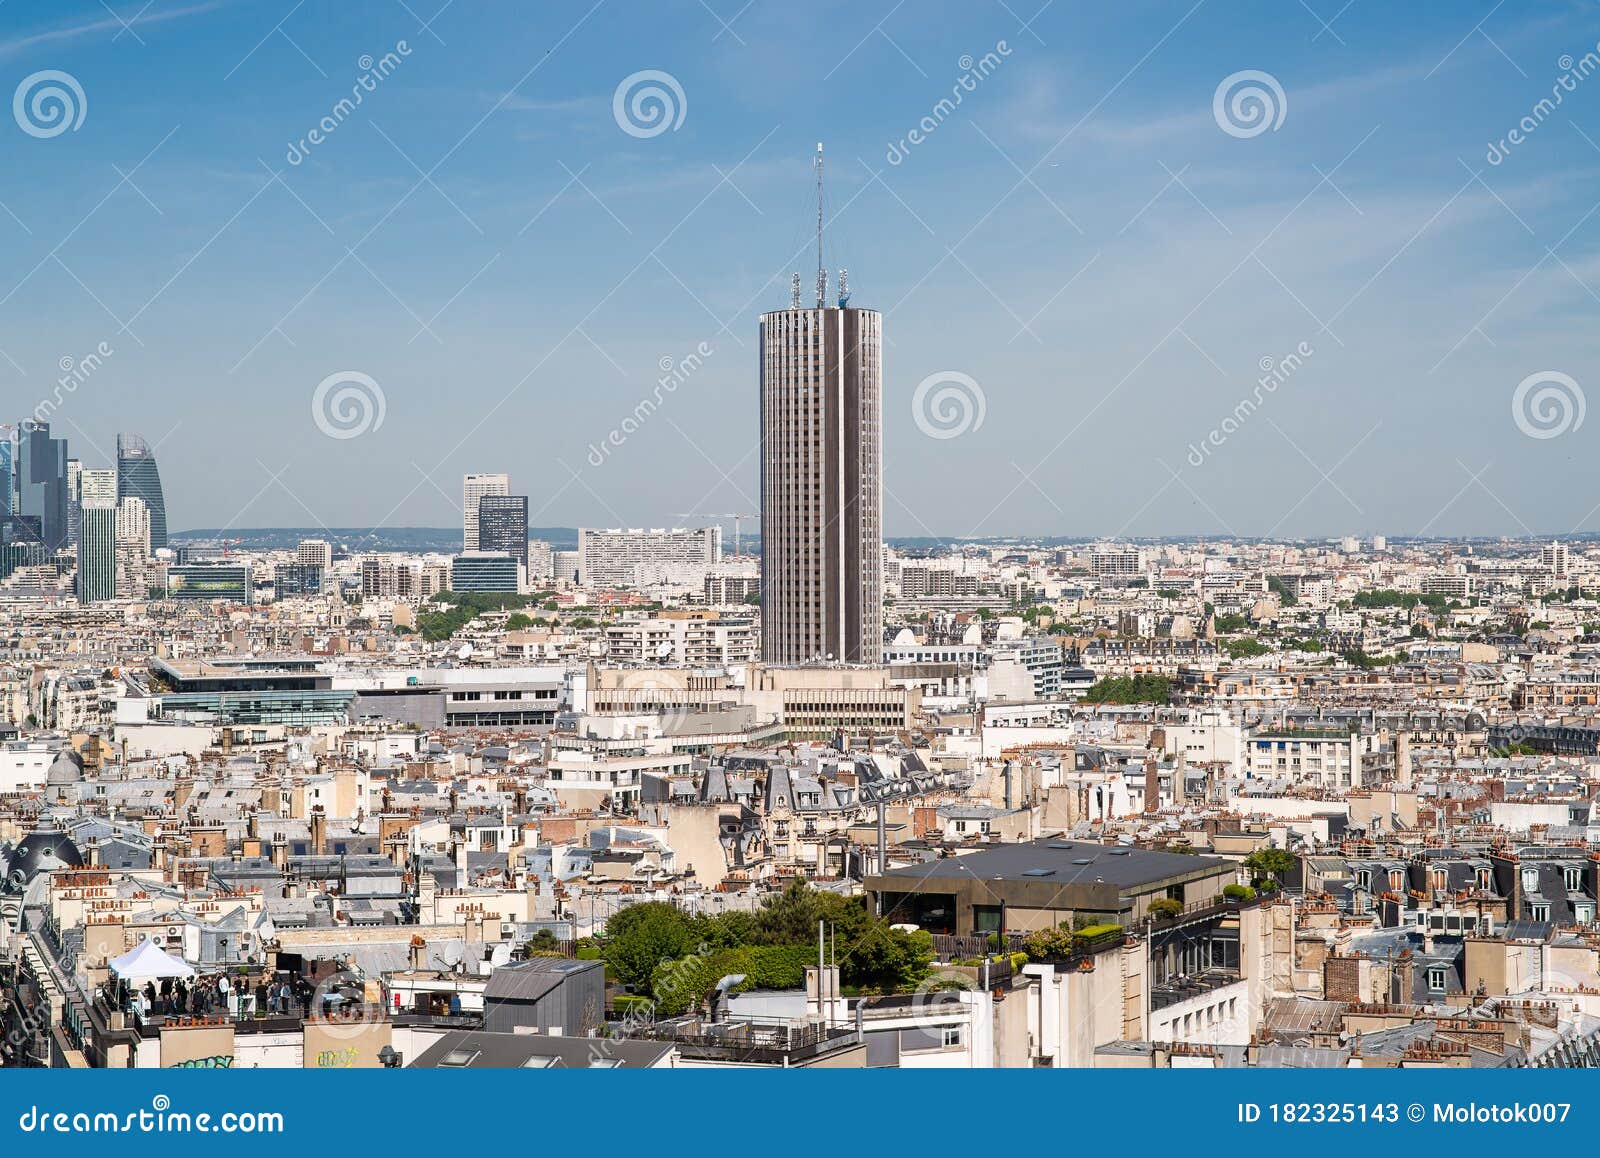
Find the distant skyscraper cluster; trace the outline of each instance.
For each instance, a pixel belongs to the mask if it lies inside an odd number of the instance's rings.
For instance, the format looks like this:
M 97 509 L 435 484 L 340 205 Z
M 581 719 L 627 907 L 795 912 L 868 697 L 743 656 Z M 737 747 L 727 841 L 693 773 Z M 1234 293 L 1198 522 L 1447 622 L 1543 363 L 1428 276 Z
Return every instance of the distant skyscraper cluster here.
M 68 453 L 67 439 L 53 437 L 49 423 L 29 419 L 12 426 L 0 426 L 0 581 L 10 577 L 19 567 L 42 566 L 69 548 L 78 556 L 75 588 L 80 602 L 88 603 L 143 594 L 144 566 L 152 552 L 167 546 L 166 507 L 156 458 L 146 442 L 133 434 L 119 434 L 115 466 L 89 469 Z
M 510 475 L 503 473 L 470 473 L 463 477 L 463 551 L 452 566 L 452 590 L 485 593 L 515 593 L 527 584 L 529 575 L 528 496 L 510 494 Z

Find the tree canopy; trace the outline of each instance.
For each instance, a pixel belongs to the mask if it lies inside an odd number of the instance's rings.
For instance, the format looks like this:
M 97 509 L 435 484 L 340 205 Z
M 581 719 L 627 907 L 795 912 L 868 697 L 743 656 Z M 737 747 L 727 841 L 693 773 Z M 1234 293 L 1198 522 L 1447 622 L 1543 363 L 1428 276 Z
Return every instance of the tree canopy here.
M 864 897 L 846 897 L 813 888 L 798 880 L 753 913 L 733 912 L 713 917 L 690 915 L 669 902 L 649 902 L 625 908 L 609 920 L 600 953 L 616 979 L 640 992 L 652 994 L 661 1013 L 679 1013 L 704 1000 L 723 977 L 736 973 L 747 976 L 740 988 L 794 988 L 803 983 L 805 965 L 816 963 L 818 922 L 826 924 L 843 985 L 866 991 L 893 992 L 912 988 L 927 976 L 933 953 L 928 933 L 899 931 L 868 913 Z

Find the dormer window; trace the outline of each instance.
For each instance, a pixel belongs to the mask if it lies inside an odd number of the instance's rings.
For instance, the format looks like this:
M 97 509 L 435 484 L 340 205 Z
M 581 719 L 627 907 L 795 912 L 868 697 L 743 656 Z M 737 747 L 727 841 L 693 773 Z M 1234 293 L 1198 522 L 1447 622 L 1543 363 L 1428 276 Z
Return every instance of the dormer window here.
M 1444 994 L 1447 990 L 1447 967 L 1437 965 L 1427 967 L 1427 985 L 1430 992 Z

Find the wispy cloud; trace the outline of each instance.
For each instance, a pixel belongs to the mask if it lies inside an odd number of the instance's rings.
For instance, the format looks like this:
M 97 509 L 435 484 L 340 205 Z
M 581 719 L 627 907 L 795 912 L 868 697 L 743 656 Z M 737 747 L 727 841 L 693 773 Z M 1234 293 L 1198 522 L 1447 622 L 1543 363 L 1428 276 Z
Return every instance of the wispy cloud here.
M 229 0 L 209 0 L 205 2 L 178 8 L 147 11 L 121 19 L 108 12 L 104 17 L 11 36 L 0 40 L 0 58 L 12 57 L 23 53 L 36 46 L 75 39 L 101 32 L 162 23 L 227 7 Z

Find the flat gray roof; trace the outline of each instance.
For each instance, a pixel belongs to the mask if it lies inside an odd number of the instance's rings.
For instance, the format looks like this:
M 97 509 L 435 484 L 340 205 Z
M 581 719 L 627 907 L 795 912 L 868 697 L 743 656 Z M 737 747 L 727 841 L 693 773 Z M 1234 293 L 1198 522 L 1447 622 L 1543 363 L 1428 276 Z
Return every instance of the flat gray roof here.
M 1043 880 L 1064 883 L 1076 880 L 1104 883 L 1124 888 L 1153 884 L 1182 876 L 1218 874 L 1235 870 L 1233 863 L 1219 858 L 1147 850 L 1060 838 L 1005 845 L 914 866 L 891 869 L 879 878 L 887 889 L 902 881 L 909 887 L 930 879 L 970 878 L 1024 882 Z

